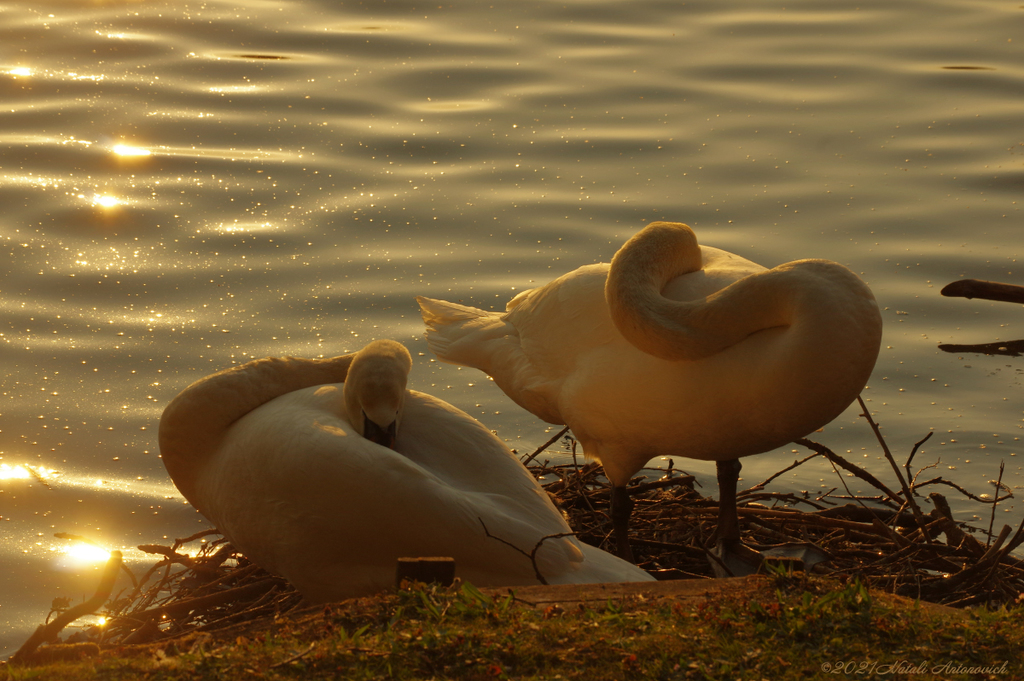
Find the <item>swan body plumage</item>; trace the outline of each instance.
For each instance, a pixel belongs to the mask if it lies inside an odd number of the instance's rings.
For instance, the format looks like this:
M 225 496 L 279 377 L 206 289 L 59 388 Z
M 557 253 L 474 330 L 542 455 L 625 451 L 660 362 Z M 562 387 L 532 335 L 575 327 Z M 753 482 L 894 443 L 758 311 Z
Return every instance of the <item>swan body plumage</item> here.
M 404 387 L 409 364 L 407 350 L 392 341 L 378 341 L 357 354 L 319 361 L 294 358 L 260 360 L 208 377 L 189 387 L 168 406 L 160 422 L 161 453 L 172 478 L 187 499 L 253 562 L 288 579 L 310 600 L 318 602 L 371 593 L 393 586 L 398 557 L 452 556 L 458 576 L 477 585 L 513 585 L 537 583 L 531 560 L 485 532 L 517 546 L 528 554 L 543 536 L 572 532 L 541 487 L 502 442 L 474 418 L 439 399 Z M 570 536 L 545 540 L 537 554 L 537 568 L 550 584 L 650 580 L 648 573 Z M 363 437 L 364 420 L 375 420 L 386 438 L 391 420 L 394 450 Z
M 727 251 L 699 245 L 692 230 L 684 224 L 658 222 L 650 224 L 624 245 L 610 263 L 586 265 L 537 288 L 517 294 L 500 313 L 419 297 L 429 347 L 442 361 L 474 367 L 486 372 L 511 399 L 546 422 L 569 425 L 588 457 L 601 461 L 613 486 L 622 487 L 647 461 L 658 456 L 680 456 L 703 460 L 728 461 L 772 450 L 818 429 L 839 415 L 861 392 L 875 364 L 881 337 L 881 317 L 871 291 L 857 276 L 836 262 L 804 259 L 768 269 Z

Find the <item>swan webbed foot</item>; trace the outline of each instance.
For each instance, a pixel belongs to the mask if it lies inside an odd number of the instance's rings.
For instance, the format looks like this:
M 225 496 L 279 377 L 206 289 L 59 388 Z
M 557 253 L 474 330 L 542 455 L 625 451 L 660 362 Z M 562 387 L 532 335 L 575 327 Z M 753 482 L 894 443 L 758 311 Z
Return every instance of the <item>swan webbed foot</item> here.
M 709 561 L 716 577 L 743 576 L 754 574 L 760 571 L 764 562 L 764 556 L 759 551 L 747 546 L 738 540 L 730 540 L 720 539 L 710 552 Z
M 745 576 L 766 571 L 766 565 L 774 565 L 794 570 L 808 572 L 818 563 L 826 561 L 830 558 L 829 554 L 816 545 L 808 543 L 781 544 L 760 550 L 756 550 L 738 541 L 728 541 L 720 539 L 710 553 L 709 560 L 716 577 Z
M 610 513 L 614 537 L 615 537 L 618 556 L 631 563 L 636 563 L 629 542 L 629 521 L 633 507 L 633 502 L 626 487 L 613 485 L 611 489 L 611 500 Z

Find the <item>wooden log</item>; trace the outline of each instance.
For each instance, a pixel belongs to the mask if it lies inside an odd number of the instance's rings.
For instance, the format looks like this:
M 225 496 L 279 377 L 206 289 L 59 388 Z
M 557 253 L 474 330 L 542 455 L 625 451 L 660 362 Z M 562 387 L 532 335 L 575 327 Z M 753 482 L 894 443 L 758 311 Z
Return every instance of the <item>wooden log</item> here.
M 454 582 L 455 574 L 455 560 L 450 557 L 407 557 L 398 559 L 396 570 L 396 587 L 401 588 L 403 582 L 437 583 L 443 586 L 449 586 Z
M 941 295 L 948 297 L 964 297 L 969 299 L 978 298 L 989 300 L 1024 304 L 1024 286 L 1015 285 L 972 279 L 965 279 L 953 282 L 947 285 L 940 291 Z

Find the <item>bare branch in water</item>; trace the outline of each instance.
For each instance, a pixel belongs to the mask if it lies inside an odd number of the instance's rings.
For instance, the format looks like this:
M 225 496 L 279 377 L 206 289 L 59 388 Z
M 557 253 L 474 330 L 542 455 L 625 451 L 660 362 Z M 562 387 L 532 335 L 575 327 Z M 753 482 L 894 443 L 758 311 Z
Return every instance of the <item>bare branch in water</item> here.
M 59 614 L 50 622 L 39 627 L 9 660 L 13 663 L 26 662 L 41 644 L 50 642 L 56 639 L 59 633 L 69 624 L 80 617 L 91 614 L 100 609 L 109 598 L 122 563 L 122 554 L 118 551 L 112 551 L 101 577 L 99 584 L 95 593 L 90 599 Z

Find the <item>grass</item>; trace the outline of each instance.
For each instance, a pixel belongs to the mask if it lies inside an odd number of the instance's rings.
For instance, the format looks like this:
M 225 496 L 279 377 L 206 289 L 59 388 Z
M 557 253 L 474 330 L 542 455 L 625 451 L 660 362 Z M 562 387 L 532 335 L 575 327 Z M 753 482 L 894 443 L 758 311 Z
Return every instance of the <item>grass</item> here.
M 813 577 L 795 578 L 780 574 L 750 582 L 752 587 L 711 598 L 685 599 L 627 598 L 589 606 L 557 604 L 536 608 L 509 595 L 485 593 L 466 583 L 450 589 L 418 585 L 413 589 L 321 607 L 265 625 L 149 646 L 91 649 L 85 658 L 37 665 L 0 667 L 0 680 L 169 679 L 581 679 L 791 679 L 818 678 L 1011 679 L 1024 677 L 1024 637 L 1019 608 L 956 610 L 873 593 L 857 580 L 844 583 Z

